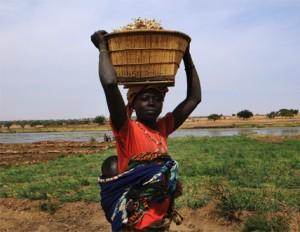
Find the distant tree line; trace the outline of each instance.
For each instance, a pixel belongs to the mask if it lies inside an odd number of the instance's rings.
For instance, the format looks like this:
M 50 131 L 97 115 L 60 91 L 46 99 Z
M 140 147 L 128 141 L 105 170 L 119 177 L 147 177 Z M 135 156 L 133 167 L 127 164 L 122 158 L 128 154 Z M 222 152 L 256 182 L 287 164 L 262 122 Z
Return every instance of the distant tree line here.
M 5 127 L 9 129 L 12 125 L 15 125 L 20 126 L 23 128 L 27 125 L 33 127 L 37 126 L 50 127 L 55 126 L 74 125 L 83 125 L 95 123 L 101 125 L 106 123 L 106 118 L 103 116 L 97 116 L 94 118 L 72 119 L 68 119 L 48 120 L 24 120 L 4 121 L 0 121 L 0 127 L 4 126 Z
M 273 111 L 267 114 L 267 117 L 271 119 L 277 117 L 291 117 L 289 118 L 293 117 L 299 113 L 300 112 L 296 109 L 281 109 L 278 111 Z
M 70 125 L 83 125 L 95 123 L 101 125 L 106 124 L 107 120 L 104 115 L 99 115 L 94 118 L 72 119 L 47 120 L 24 120 L 4 121 L 0 121 L 0 127 L 5 127 L 9 129 L 12 125 L 15 125 L 20 126 L 23 128 L 27 125 L 33 127 L 40 125 L 38 126 L 48 127 Z M 289 117 L 289 118 L 293 117 L 299 113 L 299 109 L 281 109 L 277 111 L 273 111 L 265 115 L 271 119 L 277 117 Z M 243 119 L 247 119 L 252 118 L 254 114 L 249 110 L 245 109 L 235 114 L 232 114 L 232 116 L 236 116 Z M 224 116 L 221 114 L 210 114 L 208 117 L 209 120 L 211 120 L 215 121 L 220 119 Z
M 298 109 L 281 109 L 277 111 L 273 111 L 265 115 L 271 119 L 277 117 L 289 117 L 289 118 L 293 117 L 299 113 Z M 239 112 L 235 114 L 232 114 L 232 116 L 237 116 L 238 118 L 247 119 L 251 118 L 255 114 L 249 110 L 246 109 Z M 210 114 L 208 117 L 209 120 L 211 120 L 215 121 L 221 119 L 223 115 L 221 114 Z

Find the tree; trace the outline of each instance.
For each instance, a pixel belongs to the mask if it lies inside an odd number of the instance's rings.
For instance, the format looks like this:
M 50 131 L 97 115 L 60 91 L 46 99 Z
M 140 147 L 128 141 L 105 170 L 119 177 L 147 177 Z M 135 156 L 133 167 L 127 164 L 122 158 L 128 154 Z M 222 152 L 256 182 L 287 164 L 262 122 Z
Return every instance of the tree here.
M 221 115 L 215 114 L 210 114 L 208 117 L 209 120 L 213 120 L 214 121 L 218 120 L 222 117 L 222 113 Z
M 266 116 L 270 119 L 272 119 L 276 117 L 277 113 L 278 112 L 271 111 L 273 112 L 268 113 Z
M 290 109 L 281 109 L 277 112 L 279 116 L 286 117 L 295 117 L 293 116 L 298 114 L 298 110 Z
M 100 115 L 102 116 L 96 116 L 93 122 L 99 124 L 99 125 L 103 125 L 104 124 L 106 120 L 104 116 Z
M 9 130 L 10 128 L 13 123 L 12 121 L 4 121 L 3 124 L 5 128 L 6 126 Z
M 252 117 L 253 117 L 253 113 L 251 111 L 247 110 L 243 110 L 239 112 L 238 111 L 237 115 L 239 118 L 248 119 Z
M 295 115 L 297 115 L 299 112 L 299 110 L 297 109 L 291 109 L 292 113 Z
M 20 125 L 24 130 L 25 124 L 26 126 L 26 121 L 24 120 L 20 121 L 19 120 L 18 125 Z

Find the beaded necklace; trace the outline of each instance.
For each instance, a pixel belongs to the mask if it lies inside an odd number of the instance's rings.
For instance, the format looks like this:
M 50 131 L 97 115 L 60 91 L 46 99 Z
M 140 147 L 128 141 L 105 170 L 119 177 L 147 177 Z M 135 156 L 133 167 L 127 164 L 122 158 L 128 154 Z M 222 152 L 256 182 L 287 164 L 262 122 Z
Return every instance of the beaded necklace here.
M 158 133 L 159 135 L 159 140 L 156 139 L 152 137 L 148 131 L 149 130 L 147 130 L 137 121 L 135 121 L 135 122 L 139 128 L 143 131 L 147 138 L 149 139 L 157 145 L 162 145 L 162 135 L 161 137 L 160 133 Z

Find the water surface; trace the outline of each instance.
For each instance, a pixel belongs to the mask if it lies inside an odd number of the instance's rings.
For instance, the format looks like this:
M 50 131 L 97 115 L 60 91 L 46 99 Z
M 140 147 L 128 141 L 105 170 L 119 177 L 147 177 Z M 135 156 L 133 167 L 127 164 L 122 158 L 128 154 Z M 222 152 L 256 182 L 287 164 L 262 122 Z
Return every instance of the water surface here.
M 104 135 L 105 134 L 112 136 L 112 131 L 87 131 L 85 132 L 54 132 L 32 133 L 0 133 L 0 143 L 29 143 L 48 140 L 52 141 L 54 140 L 77 141 L 89 141 L 93 138 L 97 141 L 103 141 Z M 184 129 L 175 131 L 170 137 L 201 136 L 224 136 L 247 135 L 251 134 L 264 135 L 275 135 L 279 136 L 298 135 L 300 134 L 300 127 L 282 127 L 278 128 L 229 128 L 207 129 Z

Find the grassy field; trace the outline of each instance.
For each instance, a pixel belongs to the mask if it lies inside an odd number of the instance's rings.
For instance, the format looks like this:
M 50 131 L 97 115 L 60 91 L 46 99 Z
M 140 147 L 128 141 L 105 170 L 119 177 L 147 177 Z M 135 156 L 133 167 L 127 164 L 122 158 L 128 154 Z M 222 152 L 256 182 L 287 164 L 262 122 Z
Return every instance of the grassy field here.
M 180 177 L 184 185 L 184 195 L 177 200 L 177 207 L 198 208 L 204 206 L 210 202 L 215 201 L 218 209 L 230 220 L 237 219 L 241 211 L 249 211 L 257 213 L 294 212 L 299 213 L 300 209 L 300 141 L 296 140 L 276 141 L 278 142 L 262 141 L 245 137 L 237 136 L 233 137 L 207 137 L 201 138 L 193 137 L 169 139 L 169 152 L 180 164 Z M 63 202 L 82 201 L 95 202 L 99 201 L 99 192 L 97 182 L 101 162 L 116 151 L 112 149 L 100 154 L 84 155 L 69 157 L 63 157 L 53 161 L 31 165 L 7 166 L 0 167 L 0 197 L 7 197 L 50 200 L 55 199 Z

